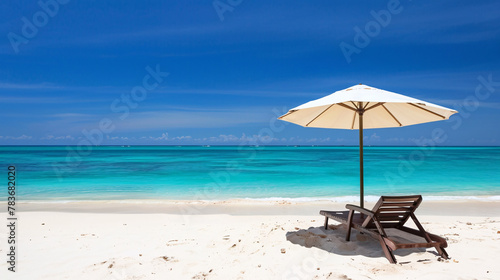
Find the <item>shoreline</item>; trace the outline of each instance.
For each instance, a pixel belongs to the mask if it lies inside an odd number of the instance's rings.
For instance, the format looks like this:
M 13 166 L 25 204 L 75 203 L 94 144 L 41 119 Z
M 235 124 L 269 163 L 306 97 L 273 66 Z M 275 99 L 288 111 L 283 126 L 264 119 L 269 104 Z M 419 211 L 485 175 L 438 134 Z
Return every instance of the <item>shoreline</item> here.
M 186 203 L 203 203 L 222 202 L 247 203 L 263 203 L 268 202 L 283 201 L 299 203 L 320 202 L 349 203 L 355 203 L 359 201 L 359 196 L 353 195 L 349 195 L 347 196 L 342 196 L 332 197 L 328 196 L 322 197 L 276 197 L 254 198 L 249 197 L 241 198 L 202 199 L 197 199 L 165 198 L 108 198 L 96 199 L 74 198 L 61 198 L 63 197 L 52 199 L 27 199 L 19 200 L 23 203 L 63 203 L 86 202 L 119 202 L 142 203 L 175 203 L 179 202 Z M 423 197 L 425 201 L 482 201 L 486 202 L 491 201 L 500 201 L 500 194 L 470 195 L 448 195 L 444 194 L 428 195 L 424 193 L 419 193 Z M 376 202 L 381 196 L 365 195 L 365 202 Z M 402 196 L 408 194 L 382 194 L 387 196 L 392 195 L 396 196 L 400 195 Z M 7 197 L 0 196 L 0 201 L 6 200 Z
M 61 212 L 82 213 L 153 214 L 175 214 L 198 215 L 225 214 L 242 216 L 255 215 L 289 215 L 310 216 L 319 215 L 319 210 L 344 210 L 346 204 L 360 204 L 356 201 L 342 201 L 320 200 L 309 201 L 267 200 L 236 199 L 215 201 L 185 200 L 138 199 L 130 200 L 93 200 L 71 201 L 23 201 L 17 203 L 17 212 Z M 500 216 L 500 200 L 486 199 L 481 200 L 464 198 L 452 200 L 431 200 L 424 196 L 424 200 L 416 212 L 425 215 L 458 216 Z M 368 200 L 365 207 L 370 209 L 377 201 Z

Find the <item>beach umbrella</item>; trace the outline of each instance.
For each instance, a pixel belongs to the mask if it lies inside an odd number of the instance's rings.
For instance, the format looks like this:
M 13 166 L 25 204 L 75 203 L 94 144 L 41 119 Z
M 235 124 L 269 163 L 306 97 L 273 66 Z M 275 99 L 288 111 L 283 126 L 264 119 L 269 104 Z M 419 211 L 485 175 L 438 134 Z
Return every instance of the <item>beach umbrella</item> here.
M 360 179 L 360 206 L 364 208 L 364 186 L 363 153 L 363 129 L 398 127 L 449 119 L 449 117 L 457 111 L 427 102 L 395 93 L 360 84 L 333 93 L 329 95 L 306 103 L 292 109 L 278 119 L 307 127 L 342 129 L 359 129 Z

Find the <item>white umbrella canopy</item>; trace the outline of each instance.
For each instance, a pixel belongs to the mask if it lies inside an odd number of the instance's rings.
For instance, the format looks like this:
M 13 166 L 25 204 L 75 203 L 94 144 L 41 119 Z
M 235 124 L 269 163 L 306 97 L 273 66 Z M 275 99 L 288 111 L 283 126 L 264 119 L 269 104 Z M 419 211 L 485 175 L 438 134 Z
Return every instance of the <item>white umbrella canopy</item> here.
M 292 109 L 278 119 L 307 127 L 345 129 L 359 129 L 360 153 L 360 206 L 364 208 L 363 147 L 363 128 L 379 128 L 398 127 L 449 119 L 457 111 L 427 102 L 395 93 L 360 84 L 333 93 L 329 95 L 306 103 Z
M 457 111 L 427 102 L 388 91 L 379 89 L 365 85 L 356 85 L 349 88 L 338 91 L 325 97 L 308 102 L 292 109 L 286 114 L 278 118 L 279 119 L 297 124 L 306 127 L 311 127 L 345 129 L 359 129 L 359 111 L 364 115 L 363 129 L 376 128 L 397 127 L 429 122 L 447 119 Z

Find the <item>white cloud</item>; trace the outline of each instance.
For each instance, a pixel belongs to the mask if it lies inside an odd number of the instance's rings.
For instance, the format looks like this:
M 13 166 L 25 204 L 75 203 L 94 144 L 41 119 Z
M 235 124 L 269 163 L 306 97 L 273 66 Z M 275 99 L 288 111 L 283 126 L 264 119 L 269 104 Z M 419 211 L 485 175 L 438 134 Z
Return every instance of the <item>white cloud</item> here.
M 40 140 L 75 140 L 75 137 L 74 137 L 70 135 L 61 136 L 47 135 L 48 136 L 41 137 Z
M 245 134 L 243 134 L 239 137 L 235 135 L 229 134 L 221 134 L 217 136 L 212 136 L 199 138 L 195 138 L 191 136 L 187 135 L 175 136 L 168 136 L 168 133 L 163 133 L 160 137 L 150 136 L 143 136 L 138 139 L 143 141 L 147 140 L 158 141 L 162 141 L 165 143 L 175 143 L 179 142 L 190 143 L 203 144 L 207 143 L 230 144 L 255 145 L 263 145 L 273 143 L 277 143 L 289 141 L 285 138 L 281 138 L 281 139 L 264 135 L 254 135 L 248 136 Z
M 380 141 L 381 137 L 379 136 L 375 133 L 373 133 L 369 138 L 370 141 Z
M 0 139 L 9 140 L 29 140 L 34 138 L 31 136 L 29 136 L 24 134 L 20 136 L 15 137 L 17 136 L 0 136 Z
M 63 87 L 54 84 L 48 83 L 40 83 L 36 84 L 24 83 L 25 84 L 17 83 L 4 83 L 0 82 L 0 89 L 11 89 L 32 90 L 50 90 L 63 89 Z
M 404 138 L 392 137 L 393 138 L 389 138 L 385 141 L 390 142 L 397 142 L 395 143 L 400 142 L 404 142 L 405 140 Z

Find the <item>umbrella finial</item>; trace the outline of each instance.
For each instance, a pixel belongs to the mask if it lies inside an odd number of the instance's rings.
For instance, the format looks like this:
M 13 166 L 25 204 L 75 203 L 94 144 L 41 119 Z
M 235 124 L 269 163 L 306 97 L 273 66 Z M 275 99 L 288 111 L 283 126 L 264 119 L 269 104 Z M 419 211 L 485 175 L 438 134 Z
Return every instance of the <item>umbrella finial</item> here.
M 362 85 L 362 83 L 359 83 L 359 85 Z

